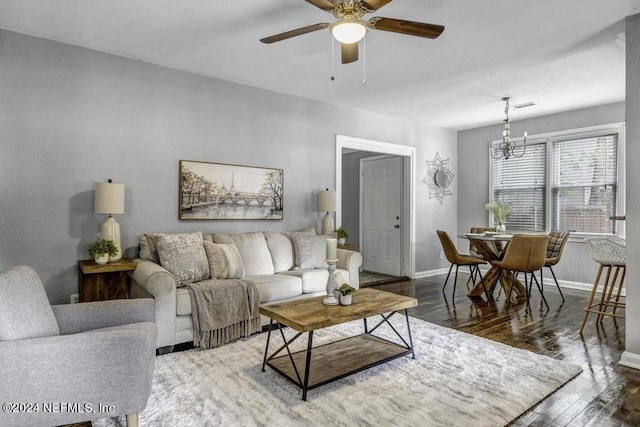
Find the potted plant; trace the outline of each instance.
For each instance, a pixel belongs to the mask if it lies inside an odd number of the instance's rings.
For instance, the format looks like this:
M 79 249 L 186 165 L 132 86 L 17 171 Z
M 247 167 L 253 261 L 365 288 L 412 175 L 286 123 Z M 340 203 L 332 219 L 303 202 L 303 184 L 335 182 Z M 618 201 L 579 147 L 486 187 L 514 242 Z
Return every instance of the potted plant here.
M 339 289 L 338 290 L 340 293 L 340 304 L 343 305 L 351 305 L 352 303 L 352 294 L 357 290 L 353 287 L 352 287 L 347 283 L 343 283 Z
M 90 243 L 88 247 L 88 252 L 94 259 L 97 264 L 106 264 L 109 260 L 109 256 L 115 256 L 118 254 L 118 250 L 116 246 L 112 240 L 101 239 L 101 240 Z
M 336 231 L 338 240 L 338 244 L 345 244 L 346 240 L 349 236 L 349 232 L 344 228 L 341 225 Z

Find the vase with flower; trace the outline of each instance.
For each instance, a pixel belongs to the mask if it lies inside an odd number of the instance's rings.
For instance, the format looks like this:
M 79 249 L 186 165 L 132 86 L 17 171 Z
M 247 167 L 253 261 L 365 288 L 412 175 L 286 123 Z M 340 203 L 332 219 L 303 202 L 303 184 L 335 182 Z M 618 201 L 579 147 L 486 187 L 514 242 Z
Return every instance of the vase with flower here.
M 509 203 L 501 202 L 496 202 L 494 203 L 487 203 L 485 206 L 486 209 L 492 213 L 497 223 L 496 231 L 500 233 L 506 233 L 506 220 L 511 210 L 511 206 Z

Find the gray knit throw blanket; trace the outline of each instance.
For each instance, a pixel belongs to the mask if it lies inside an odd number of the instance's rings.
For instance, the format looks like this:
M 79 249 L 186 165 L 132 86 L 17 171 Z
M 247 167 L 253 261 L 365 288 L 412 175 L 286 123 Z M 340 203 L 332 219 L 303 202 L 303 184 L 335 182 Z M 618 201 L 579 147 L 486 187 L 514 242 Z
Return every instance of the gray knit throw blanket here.
M 242 337 L 246 337 L 261 330 L 261 322 L 259 312 L 259 295 L 255 284 L 237 279 L 211 279 L 185 285 L 190 289 L 194 332 L 194 346 L 206 349 L 221 346 Z

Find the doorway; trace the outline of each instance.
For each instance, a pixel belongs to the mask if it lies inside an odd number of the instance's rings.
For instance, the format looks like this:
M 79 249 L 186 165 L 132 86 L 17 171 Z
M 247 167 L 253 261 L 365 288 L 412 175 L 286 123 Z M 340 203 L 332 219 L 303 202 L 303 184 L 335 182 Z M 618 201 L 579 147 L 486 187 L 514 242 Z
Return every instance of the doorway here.
M 360 211 L 361 215 L 360 228 L 360 246 L 363 257 L 363 269 L 368 272 L 378 273 L 391 276 L 400 276 L 402 268 L 402 258 L 401 243 L 402 239 L 403 183 L 403 162 L 402 157 L 384 155 L 365 158 L 360 160 Z
M 347 190 L 346 194 L 352 194 L 346 202 L 352 203 L 354 198 L 353 193 L 348 192 L 360 181 L 357 177 L 353 180 L 343 181 L 343 154 L 355 152 L 369 152 L 372 157 L 380 154 L 400 157 L 402 164 L 402 184 L 400 210 L 398 215 L 400 219 L 394 225 L 399 224 L 400 250 L 400 271 L 398 275 L 414 278 L 415 272 L 415 232 L 414 193 L 416 148 L 414 147 L 358 138 L 336 135 L 336 195 L 337 201 L 336 226 L 343 226 L 343 189 Z M 367 249 L 363 244 L 361 233 L 355 232 L 359 235 L 356 241 L 360 244 L 358 249 L 364 257 L 368 256 Z M 356 211 L 358 228 L 361 220 L 362 208 L 352 207 Z M 355 200 L 360 200 L 360 190 L 352 190 L 356 193 Z

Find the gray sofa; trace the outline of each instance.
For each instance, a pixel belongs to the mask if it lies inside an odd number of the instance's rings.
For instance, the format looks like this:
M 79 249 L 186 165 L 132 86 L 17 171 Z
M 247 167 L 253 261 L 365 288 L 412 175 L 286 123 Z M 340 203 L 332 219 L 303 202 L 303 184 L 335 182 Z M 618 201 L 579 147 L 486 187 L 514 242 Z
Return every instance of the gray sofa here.
M 326 236 L 317 236 L 312 228 L 302 231 L 289 233 L 269 232 L 255 232 L 236 234 L 213 233 L 147 234 L 139 236 L 140 252 L 136 270 L 131 273 L 132 280 L 131 297 L 153 297 L 156 303 L 157 347 L 160 353 L 171 350 L 174 345 L 194 341 L 190 294 L 184 284 L 212 278 L 225 279 L 238 278 L 255 283 L 260 297 L 260 303 L 264 304 L 325 294 L 328 275 L 325 260 Z M 348 282 L 354 288 L 359 288 L 359 271 L 363 258 L 358 252 L 338 249 L 338 260 L 334 274 L 337 284 Z M 216 258 L 213 253 L 214 246 L 218 250 L 222 248 L 231 255 Z M 262 317 L 263 326 L 268 324 L 268 318 Z

